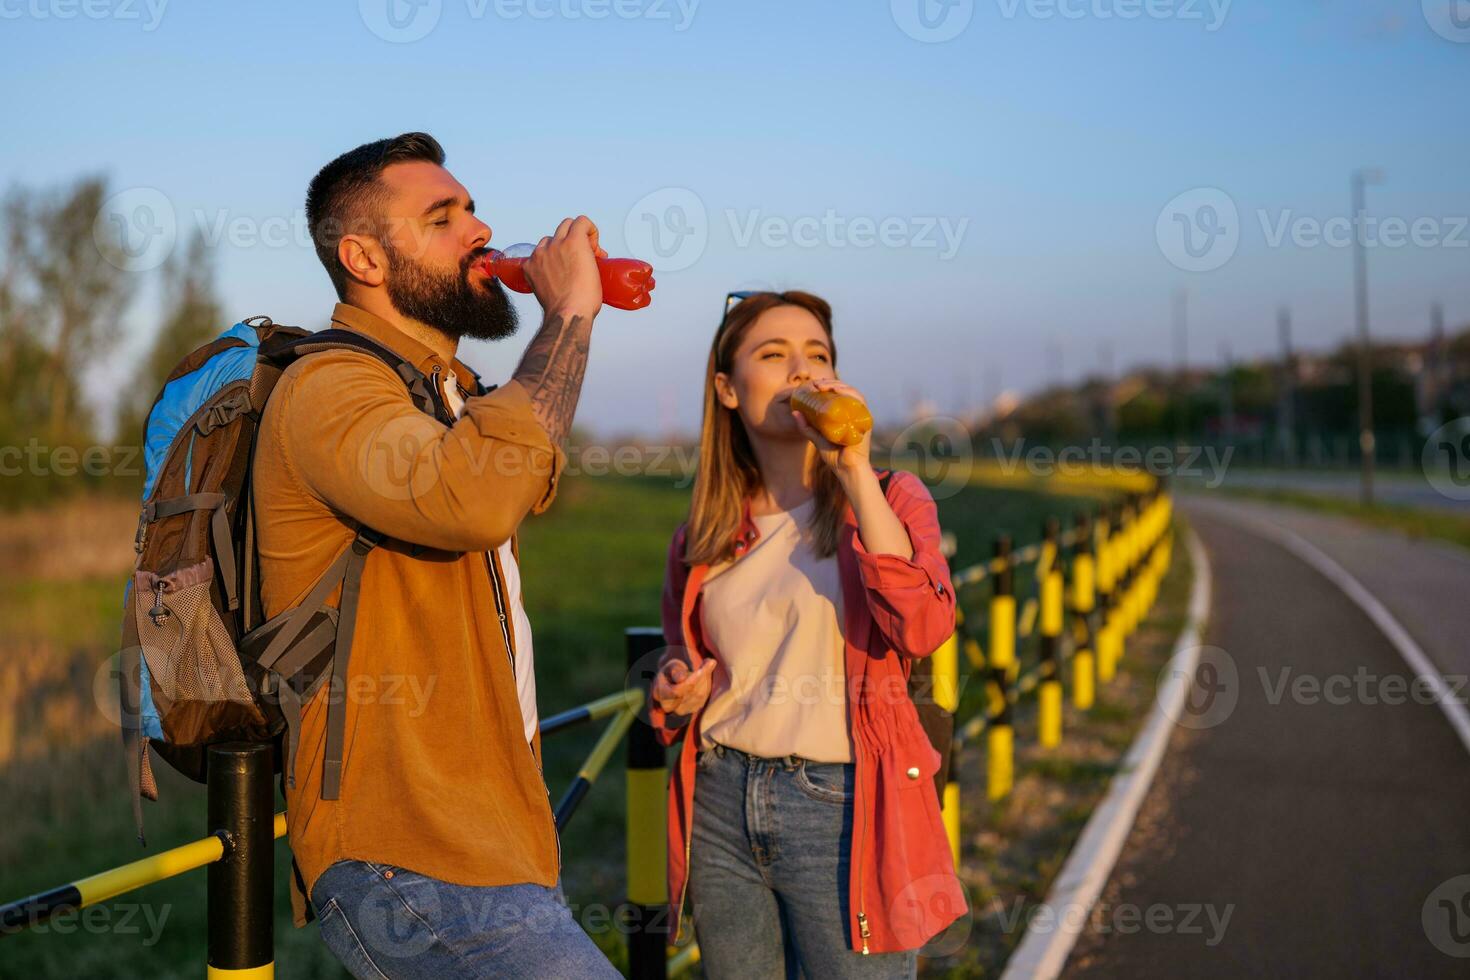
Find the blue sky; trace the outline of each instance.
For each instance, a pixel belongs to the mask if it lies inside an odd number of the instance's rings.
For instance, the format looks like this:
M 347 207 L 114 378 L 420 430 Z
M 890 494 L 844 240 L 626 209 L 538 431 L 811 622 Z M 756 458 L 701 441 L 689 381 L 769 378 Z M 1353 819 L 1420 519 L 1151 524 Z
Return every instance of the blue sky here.
M 1351 249 L 1317 241 L 1311 230 L 1348 215 L 1348 173 L 1358 165 L 1381 166 L 1387 179 L 1367 192 L 1370 215 L 1404 222 L 1398 246 L 1388 226 L 1369 254 L 1372 325 L 1379 336 L 1421 336 L 1437 299 L 1453 328 L 1470 318 L 1470 2 L 1460 0 L 1461 22 L 1443 0 L 961 0 L 945 8 L 934 0 L 878 2 L 639 0 L 382 0 L 308 5 L 271 0 L 229 6 L 166 0 L 0 0 L 0 76 L 8 97 L 0 182 L 33 185 L 104 171 L 124 203 L 161 200 L 178 238 L 198 226 L 212 239 L 219 290 L 232 319 L 256 313 L 322 327 L 335 297 L 299 229 L 304 186 L 321 163 L 360 142 L 417 128 L 438 136 L 502 245 L 537 237 L 567 213 L 592 215 L 613 253 L 636 252 L 662 269 L 652 309 L 600 317 L 579 421 L 602 435 L 695 426 L 704 359 L 726 290 L 755 285 L 810 288 L 833 301 L 843 372 L 891 420 L 921 395 L 950 411 L 992 387 L 1031 391 L 1054 375 L 1057 349 L 1064 380 L 1096 368 L 1105 342 L 1119 368 L 1171 358 L 1170 293 L 1188 289 L 1191 361 L 1216 362 L 1226 342 L 1238 358 L 1274 348 L 1276 307 L 1290 304 L 1300 345 L 1331 347 L 1352 328 Z M 121 380 L 156 319 L 156 270 L 140 268 L 140 298 L 126 314 L 128 351 L 94 370 L 101 385 Z M 471 341 L 463 353 L 490 380 L 510 373 L 536 319 L 528 302 L 520 336 L 493 346 Z M 1180 250 L 1185 228 L 1201 258 Z

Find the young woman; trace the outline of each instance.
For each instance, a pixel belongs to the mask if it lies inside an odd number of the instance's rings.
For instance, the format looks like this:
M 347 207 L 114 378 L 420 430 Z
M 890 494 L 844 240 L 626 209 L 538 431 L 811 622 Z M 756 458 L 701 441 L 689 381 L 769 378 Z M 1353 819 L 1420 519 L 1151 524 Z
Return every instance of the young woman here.
M 933 500 L 915 475 L 875 471 L 869 460 L 871 436 L 847 448 L 828 442 L 790 406 L 791 394 L 803 386 L 859 394 L 837 378 L 830 306 L 810 293 L 732 294 L 708 359 L 699 464 L 689 520 L 673 535 L 662 606 L 666 644 L 652 690 L 651 719 L 666 745 L 684 737 L 670 790 L 668 875 L 675 930 L 688 900 L 705 970 L 712 978 L 796 975 L 831 977 L 913 977 L 918 948 L 966 911 L 966 899 L 955 873 L 933 782 L 941 759 L 924 734 L 906 687 L 912 658 L 930 655 L 954 629 L 954 598 Z

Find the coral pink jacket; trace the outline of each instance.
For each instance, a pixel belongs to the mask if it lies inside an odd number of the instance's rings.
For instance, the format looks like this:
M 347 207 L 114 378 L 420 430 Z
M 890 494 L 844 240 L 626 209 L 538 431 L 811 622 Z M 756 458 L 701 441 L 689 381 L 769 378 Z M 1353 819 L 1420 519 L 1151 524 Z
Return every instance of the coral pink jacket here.
M 908 531 L 914 553 L 911 559 L 865 551 L 852 508 L 846 508 L 837 551 L 844 606 L 846 688 L 856 776 L 847 914 L 851 949 L 868 954 L 918 948 L 965 912 L 968 903 L 956 873 L 933 785 L 941 757 L 928 741 L 906 687 L 912 658 L 928 656 L 948 638 L 955 627 L 955 599 L 947 564 L 940 550 L 940 531 L 935 504 L 925 485 L 912 473 L 894 472 L 886 498 Z M 687 732 L 671 781 L 668 810 L 668 879 L 675 931 L 680 928 L 687 882 L 701 711 L 687 717 L 667 714 L 653 705 L 649 716 L 663 744 L 671 745 Z M 700 590 L 709 566 L 686 566 L 681 559 L 687 526 L 680 525 L 669 550 L 662 614 L 666 648 L 659 663 L 677 657 L 696 668 L 707 657 L 720 657 L 700 635 Z M 738 559 L 759 536 L 747 504 L 734 549 Z

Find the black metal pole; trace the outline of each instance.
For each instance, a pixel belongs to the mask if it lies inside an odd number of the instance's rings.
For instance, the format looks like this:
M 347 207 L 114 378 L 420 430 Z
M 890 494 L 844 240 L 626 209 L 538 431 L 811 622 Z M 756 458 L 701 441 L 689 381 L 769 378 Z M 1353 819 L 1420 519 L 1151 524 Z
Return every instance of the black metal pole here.
M 633 980 L 666 980 L 670 919 L 665 910 L 669 900 L 666 873 L 667 834 L 664 820 L 667 788 L 666 753 L 650 725 L 636 720 L 629 729 L 626 756 L 628 812 L 627 839 L 627 879 L 630 916 L 628 939 L 629 977 Z M 655 665 L 653 655 L 665 645 L 661 629 L 652 628 L 631 628 L 625 631 L 628 683 L 639 685 L 648 697 Z
M 208 749 L 207 799 L 208 831 L 222 836 L 225 846 L 223 857 L 207 868 L 208 964 L 210 971 L 249 970 L 261 971 L 253 976 L 269 976 L 273 961 L 274 819 L 272 784 L 272 747 L 264 743 L 229 743 Z

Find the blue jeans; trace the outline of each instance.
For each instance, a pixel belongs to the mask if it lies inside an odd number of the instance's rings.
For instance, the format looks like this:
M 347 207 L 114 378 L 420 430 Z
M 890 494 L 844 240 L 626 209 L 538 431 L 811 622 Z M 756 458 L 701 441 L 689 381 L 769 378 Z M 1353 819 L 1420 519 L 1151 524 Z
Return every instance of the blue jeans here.
M 333 864 L 314 883 L 310 897 L 319 921 L 322 938 L 341 963 L 359 980 L 418 980 L 424 978 L 517 977 L 575 978 L 581 980 L 621 977 L 572 916 L 560 887 L 550 888 L 528 883 L 504 886 L 466 886 L 453 884 L 390 865 L 344 859 Z
M 698 756 L 688 892 L 703 967 L 708 978 L 913 978 L 916 973 L 917 951 L 865 955 L 851 949 L 847 917 L 854 778 L 853 764 L 818 763 L 792 756 L 767 760 L 718 744 Z

